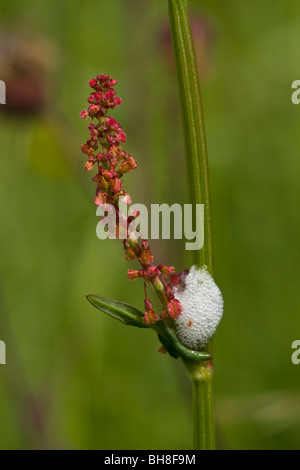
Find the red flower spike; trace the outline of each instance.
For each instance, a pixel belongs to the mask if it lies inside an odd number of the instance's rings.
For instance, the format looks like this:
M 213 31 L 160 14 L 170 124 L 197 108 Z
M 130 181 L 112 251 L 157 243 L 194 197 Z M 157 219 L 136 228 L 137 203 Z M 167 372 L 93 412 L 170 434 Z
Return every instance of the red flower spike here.
M 107 75 L 99 75 L 88 82 L 92 90 L 88 99 L 89 107 L 80 113 L 80 117 L 84 119 L 90 118 L 94 121 L 88 125 L 90 137 L 80 150 L 88 157 L 84 168 L 89 171 L 96 167 L 98 171 L 92 179 L 97 185 L 95 205 L 111 204 L 116 210 L 118 223 L 116 229 L 116 234 L 118 239 L 120 226 L 127 231 L 128 240 L 123 240 L 126 260 L 133 260 L 138 257 L 142 270 L 128 270 L 128 279 L 143 278 L 145 284 L 150 281 L 168 305 L 169 315 L 164 314 L 166 323 L 171 321 L 170 316 L 176 318 L 181 312 L 181 304 L 174 299 L 172 288 L 172 277 L 175 285 L 180 284 L 183 278 L 172 275 L 168 287 L 163 279 L 174 273 L 174 268 L 162 265 L 152 266 L 153 258 L 148 241 L 135 239 L 131 239 L 128 231 L 129 223 L 140 215 L 138 211 L 133 212 L 131 216 L 123 218 L 119 208 L 119 199 L 122 195 L 123 204 L 131 205 L 131 197 L 125 191 L 121 180 L 124 174 L 137 168 L 137 164 L 134 158 L 120 146 L 126 142 L 126 135 L 120 124 L 112 117 L 108 115 L 108 111 L 121 104 L 122 100 L 117 96 L 114 87 L 118 82 Z M 145 286 L 145 322 L 151 326 L 159 320 L 153 309 L 152 303 L 148 300 Z

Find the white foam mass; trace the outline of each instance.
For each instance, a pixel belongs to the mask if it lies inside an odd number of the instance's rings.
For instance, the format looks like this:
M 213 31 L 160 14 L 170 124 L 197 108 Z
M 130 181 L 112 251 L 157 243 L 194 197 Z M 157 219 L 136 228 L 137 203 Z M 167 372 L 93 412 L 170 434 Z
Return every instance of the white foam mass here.
M 205 267 L 200 269 L 193 265 L 185 279 L 185 288 L 174 288 L 174 293 L 175 297 L 182 304 L 183 310 L 179 316 L 175 319 L 177 336 L 184 345 L 190 349 L 201 350 L 207 344 L 214 334 L 223 314 L 223 300 L 221 292 L 214 280 Z

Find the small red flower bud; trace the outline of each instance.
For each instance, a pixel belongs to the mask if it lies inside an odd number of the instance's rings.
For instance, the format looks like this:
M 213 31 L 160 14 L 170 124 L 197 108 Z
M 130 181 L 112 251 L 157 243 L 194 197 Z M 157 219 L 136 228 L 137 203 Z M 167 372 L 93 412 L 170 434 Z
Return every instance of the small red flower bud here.
M 106 198 L 106 193 L 102 192 L 98 192 L 98 193 L 94 200 L 95 204 L 98 206 L 105 204 L 106 202 L 107 196 Z
M 102 175 L 107 182 L 110 181 L 113 176 L 113 173 L 112 172 L 107 170 L 103 170 L 102 173 Z
M 90 130 L 90 135 L 93 137 L 97 137 L 98 135 L 98 130 L 94 128 Z
M 127 163 L 128 163 L 131 169 L 136 169 L 138 165 L 137 164 L 134 158 L 130 156 L 127 159 Z
M 130 220 L 133 220 L 138 217 L 139 217 L 140 213 L 140 211 L 139 211 L 135 209 L 131 211 L 131 217 L 132 219 Z
M 154 310 L 150 310 L 146 312 L 144 316 L 144 322 L 148 325 L 150 326 L 155 324 L 159 319 L 157 315 L 155 314 Z
M 136 257 L 136 255 L 134 251 L 131 247 L 127 247 L 126 249 L 125 247 L 125 257 L 127 261 L 131 261 L 135 259 Z
M 91 104 L 97 104 L 97 102 L 95 98 L 95 94 L 91 94 L 88 99 L 87 101 Z
M 116 97 L 114 101 L 115 106 L 119 106 L 122 102 L 122 99 L 118 97 Z
M 168 274 L 175 272 L 175 268 L 173 267 L 168 267 L 164 265 L 159 265 L 158 268 L 163 276 L 166 278 L 170 275 Z
M 149 250 L 150 246 L 149 248 L 149 242 L 146 240 L 142 240 L 142 249 L 145 250 Z
M 153 310 L 153 306 L 152 302 L 148 299 L 145 299 L 144 305 L 145 303 L 145 309 L 146 311 Z
M 93 163 L 89 161 L 87 163 L 86 161 L 85 168 L 87 171 L 91 171 L 93 168 Z
M 97 85 L 97 79 L 93 78 L 95 79 L 90 80 L 89 83 L 91 88 L 95 88 Z
M 165 311 L 166 310 L 163 310 L 160 317 L 161 317 L 161 319 L 167 322 L 168 322 L 169 318 L 169 317 Z
M 169 283 L 170 287 L 174 287 L 175 286 L 180 288 L 184 288 L 185 284 L 185 279 L 189 272 L 188 268 L 187 270 L 186 268 L 184 271 L 177 274 L 172 274 L 170 277 L 170 281 Z
M 91 116 L 92 114 L 92 116 L 96 114 L 101 110 L 101 106 L 93 104 L 89 106 L 89 112 Z
M 104 159 L 104 155 L 103 154 L 99 152 L 96 156 L 96 158 L 99 162 L 100 161 Z
M 119 168 L 118 173 L 120 176 L 120 178 L 124 174 L 130 171 L 130 167 L 128 163 L 127 162 L 123 162 L 123 164 L 122 162 Z
M 117 178 L 113 178 L 110 183 L 111 183 L 111 187 L 113 192 L 118 193 L 119 193 L 122 187 L 122 181 Z
M 179 286 L 181 283 L 180 279 L 176 276 L 178 275 L 172 275 L 170 278 L 170 284 L 173 286 Z
M 171 287 L 167 286 L 166 287 L 166 293 L 169 300 L 170 300 L 174 299 L 174 295 L 172 290 Z
M 140 270 L 139 272 L 139 276 L 145 279 L 149 278 L 148 277 L 148 272 L 145 270 Z
M 173 318 L 176 318 L 181 314 L 182 310 L 182 306 L 178 300 L 176 299 L 172 299 L 168 304 L 167 306 L 169 315 Z
M 158 272 L 156 267 L 154 266 L 149 266 L 147 272 L 147 277 L 149 280 L 153 279 L 157 276 Z
M 83 110 L 80 114 L 80 116 L 82 119 L 86 119 L 90 116 L 89 115 L 87 110 Z
M 129 280 L 134 280 L 139 277 L 140 277 L 140 271 L 132 270 L 128 270 L 128 272 L 127 272 Z
M 82 154 L 83 153 L 87 155 L 89 154 L 90 146 L 87 144 L 83 144 L 81 147 Z
M 109 79 L 109 75 L 107 75 L 101 74 L 97 76 L 97 78 L 100 83 L 101 84 L 102 84 Z
M 143 250 L 141 254 L 139 259 L 141 263 L 142 264 L 148 266 L 152 263 L 153 259 L 153 257 L 150 251 L 151 250 Z
M 117 140 L 120 142 L 125 143 L 126 141 L 126 135 L 124 131 L 119 131 L 116 135 Z

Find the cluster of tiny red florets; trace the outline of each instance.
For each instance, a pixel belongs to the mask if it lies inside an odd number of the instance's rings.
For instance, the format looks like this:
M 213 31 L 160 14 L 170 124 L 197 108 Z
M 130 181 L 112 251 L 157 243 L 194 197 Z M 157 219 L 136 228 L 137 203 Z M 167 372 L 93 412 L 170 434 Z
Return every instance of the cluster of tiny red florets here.
M 107 75 L 99 75 L 98 77 L 89 81 L 90 86 L 93 90 L 88 99 L 89 105 L 88 109 L 81 112 L 80 115 L 83 119 L 91 118 L 97 122 L 89 124 L 90 139 L 81 147 L 82 152 L 88 157 L 85 167 L 87 171 L 91 171 L 96 165 L 97 169 L 97 175 L 92 179 L 97 185 L 95 201 L 96 205 L 111 203 L 115 205 L 120 196 L 127 196 L 127 203 L 130 203 L 130 197 L 125 193 L 121 179 L 124 174 L 129 172 L 137 167 L 137 163 L 131 155 L 122 149 L 121 144 L 126 143 L 126 134 L 118 122 L 110 116 L 107 116 L 108 111 L 120 105 L 122 101 L 116 94 L 114 87 L 118 82 Z
M 163 293 L 164 301 L 168 314 L 173 318 L 178 317 L 182 311 L 182 307 L 179 301 L 175 299 L 171 284 L 167 285 L 166 280 L 170 275 L 177 279 L 177 277 L 174 273 L 176 268 L 170 267 L 160 264 L 156 266 L 152 265 L 153 257 L 151 254 L 148 241 L 144 240 L 143 239 L 141 247 L 139 246 L 137 252 L 135 249 L 136 256 L 143 269 L 135 270 L 128 270 L 128 276 L 130 280 L 134 280 L 138 278 L 144 279 L 145 287 L 145 310 L 146 308 L 145 319 L 146 323 L 153 324 L 160 318 L 154 312 L 152 303 L 149 300 L 147 296 L 146 285 L 147 282 L 151 283 L 155 286 L 158 286 Z M 163 318 L 165 313 L 163 312 Z
M 121 144 L 126 143 L 126 134 L 118 122 L 113 118 L 107 115 L 108 111 L 121 104 L 122 100 L 117 96 L 114 87 L 118 82 L 107 75 L 100 75 L 88 82 L 93 90 L 88 99 L 89 105 L 88 109 L 81 112 L 80 116 L 84 119 L 90 118 L 97 123 L 89 123 L 90 138 L 81 148 L 82 152 L 89 157 L 85 165 L 85 169 L 90 172 L 95 166 L 98 172 L 92 179 L 97 185 L 95 201 L 96 205 L 112 204 L 116 210 L 118 221 L 124 221 L 119 210 L 118 203 L 121 196 L 124 203 L 131 204 L 131 197 L 125 192 L 121 179 L 124 175 L 137 167 L 137 163 L 131 155 L 122 149 Z M 179 301 L 175 299 L 171 284 L 167 285 L 166 280 L 176 269 L 162 265 L 152 266 L 153 257 L 147 240 L 139 241 L 130 237 L 128 230 L 129 225 L 140 213 L 136 213 L 125 220 L 127 228 L 127 239 L 123 241 L 126 259 L 130 261 L 137 259 L 141 266 L 140 270 L 128 270 L 129 279 L 143 278 L 145 286 L 145 313 L 144 320 L 149 325 L 155 324 L 160 318 L 154 312 L 152 302 L 147 298 L 146 283 L 149 282 L 160 287 L 168 314 L 173 318 L 179 317 L 182 307 Z M 161 318 L 164 318 L 164 311 Z

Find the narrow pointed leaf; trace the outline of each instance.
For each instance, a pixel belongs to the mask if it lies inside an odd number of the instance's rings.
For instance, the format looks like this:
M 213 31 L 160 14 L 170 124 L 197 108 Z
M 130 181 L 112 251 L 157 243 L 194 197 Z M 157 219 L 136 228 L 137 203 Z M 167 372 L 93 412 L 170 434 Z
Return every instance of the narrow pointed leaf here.
M 158 338 L 161 343 L 167 351 L 171 357 L 177 359 L 181 356 L 180 355 L 177 350 L 174 346 L 172 342 L 167 337 L 163 336 L 158 333 Z
M 170 355 L 174 358 L 182 357 L 198 361 L 203 361 L 211 359 L 211 357 L 208 353 L 190 350 L 181 343 L 177 337 L 174 331 L 169 328 L 164 321 L 160 320 L 154 325 L 149 327 L 143 320 L 144 314 L 141 310 L 129 304 L 104 297 L 96 295 L 87 295 L 87 298 L 90 303 L 99 310 L 127 325 L 142 328 L 152 328 L 158 335 L 159 339 Z
M 204 361 L 211 360 L 212 356 L 206 352 L 191 350 L 185 347 L 179 340 L 176 335 L 174 331 L 169 328 L 164 321 L 158 321 L 152 328 L 157 332 L 160 340 L 167 350 L 172 357 L 177 358 L 181 356 L 187 359 L 190 359 L 196 361 Z
M 143 319 L 144 313 L 135 307 L 129 304 L 100 296 L 96 295 L 87 295 L 87 298 L 90 303 L 99 310 L 116 319 L 120 321 L 124 324 L 141 328 L 148 328 L 148 326 L 144 323 Z

